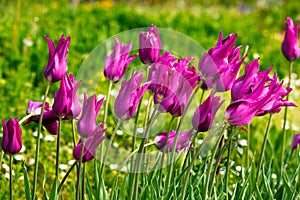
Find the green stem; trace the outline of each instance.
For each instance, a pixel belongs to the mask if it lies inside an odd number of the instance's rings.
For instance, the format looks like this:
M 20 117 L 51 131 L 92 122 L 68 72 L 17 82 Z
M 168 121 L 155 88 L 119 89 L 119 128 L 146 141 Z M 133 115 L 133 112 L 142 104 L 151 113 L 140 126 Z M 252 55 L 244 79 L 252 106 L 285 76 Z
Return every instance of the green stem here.
M 135 167 L 134 191 L 133 192 L 133 199 L 136 200 L 138 195 L 138 185 L 139 175 L 140 167 L 143 155 L 142 154 L 144 151 L 144 147 L 147 140 L 149 136 L 150 129 L 158 115 L 157 111 L 157 107 L 155 107 L 150 118 L 150 122 L 148 126 L 146 128 L 144 136 L 141 143 L 139 147 L 136 164 Z
M 225 182 L 226 184 L 226 200 L 230 199 L 229 198 L 228 192 L 229 188 L 228 184 L 230 169 L 230 159 L 231 149 L 232 143 L 232 139 L 231 137 L 227 140 L 229 140 L 228 151 L 227 159 L 226 170 Z M 231 128 L 230 130 L 232 130 Z
M 118 122 L 115 128 L 109 141 L 109 143 L 105 152 L 104 157 L 102 161 L 100 170 L 99 177 L 102 177 L 104 169 L 105 163 L 107 159 L 108 154 L 110 150 L 111 146 L 117 131 L 120 126 L 122 122 L 121 120 L 119 121 Z
M 82 183 L 81 187 L 82 185 L 81 190 L 81 199 L 84 200 L 85 188 L 85 166 L 86 166 L 84 162 L 83 164 L 82 177 L 81 181 L 82 179 L 81 183 Z
M 13 198 L 13 187 L 12 172 L 12 163 L 13 157 L 14 156 L 10 155 L 10 165 L 9 166 L 10 170 L 9 168 L 10 174 L 10 200 L 14 199 Z
M 83 139 L 82 141 L 82 146 L 80 151 L 79 166 L 78 164 L 77 176 L 76 191 L 76 200 L 79 200 L 80 198 L 80 189 L 81 171 L 82 159 L 84 148 L 85 141 Z
M 260 157 L 259 164 L 256 177 L 256 183 L 258 183 L 258 179 L 260 174 L 260 170 L 262 165 L 262 163 L 264 156 L 265 149 L 268 136 L 270 128 L 271 121 L 272 117 L 272 113 L 271 115 L 270 113 L 269 118 L 265 134 L 264 138 L 261 152 Z
M 281 174 L 280 179 L 284 178 L 283 177 L 284 167 L 284 159 L 285 151 L 286 135 L 286 129 L 285 131 L 287 119 L 288 108 L 287 105 L 284 109 L 284 118 L 282 130 L 282 141 L 281 158 Z M 288 87 L 290 87 L 291 83 L 293 68 L 293 63 L 291 60 L 289 63 L 289 74 L 288 83 Z M 289 94 L 287 94 L 286 99 L 288 102 L 289 98 Z
M 228 140 L 227 139 L 223 147 L 218 155 L 217 159 L 216 160 L 216 165 L 213 172 L 213 176 L 212 176 L 208 189 L 209 187 L 208 199 L 210 199 L 213 187 L 213 184 L 216 174 L 221 158 L 224 153 L 226 149 L 226 148 L 231 140 L 232 136 L 234 135 L 235 131 L 234 131 L 230 133 Z
M 107 118 L 108 108 L 110 99 L 110 95 L 113 83 L 114 82 L 110 81 L 108 90 L 107 97 L 105 105 L 104 115 L 104 119 L 103 120 L 104 124 L 106 124 Z
M 36 192 L 37 177 L 38 171 L 38 165 L 39 159 L 38 161 L 39 156 L 40 146 L 40 138 L 42 127 L 42 123 L 44 111 L 46 101 L 50 88 L 51 85 L 49 81 L 47 84 L 46 90 L 45 92 L 43 101 L 40 115 L 38 128 L 38 132 L 36 142 L 36 153 L 35 157 L 34 174 L 34 178 L 32 194 L 32 200 L 35 200 L 36 196 L 35 194 Z
M 58 195 L 64 183 L 68 177 L 72 170 L 73 170 L 77 163 L 75 161 L 73 164 L 69 169 L 63 178 L 59 186 L 58 185 L 57 193 Z
M 200 106 L 202 104 L 203 98 L 206 90 L 202 90 L 202 91 L 199 104 Z
M 132 140 L 132 154 L 135 150 L 135 145 L 136 141 L 137 129 L 138 122 L 140 110 L 143 99 L 143 97 L 142 97 L 139 103 L 137 110 L 137 112 L 134 125 L 134 130 Z M 129 199 L 133 198 L 132 197 L 132 193 L 134 182 L 134 174 L 130 172 L 129 175 Z M 134 167 L 134 159 L 131 159 L 130 168 L 131 169 L 135 168 Z
M 251 126 L 251 122 L 250 122 L 247 127 L 247 150 L 246 159 L 246 163 L 247 169 L 249 169 L 250 161 L 250 136 Z
M 76 130 L 75 126 L 76 128 L 75 121 L 76 120 L 72 119 L 72 131 L 73 139 L 72 137 L 73 141 L 73 147 L 77 146 L 76 145 Z
M 181 190 L 182 192 L 181 196 L 181 200 L 184 200 L 185 198 L 185 194 L 187 186 L 188 181 L 190 176 L 191 171 L 193 167 L 194 163 L 197 159 L 205 145 L 212 137 L 214 135 L 213 132 L 207 136 L 201 144 L 197 151 L 193 157 L 191 162 L 188 166 L 188 169 L 186 170 L 186 174 L 183 180 L 184 180 L 183 189 Z M 218 143 L 220 143 L 221 139 L 223 136 L 226 126 L 226 123 L 223 127 L 221 132 L 218 138 L 218 140 L 215 146 L 215 150 L 218 146 Z M 212 154 L 216 155 L 217 150 Z M 213 155 L 211 156 L 215 157 Z M 209 173 L 210 175 L 210 172 Z
M 165 154 L 167 146 L 168 138 L 169 140 L 169 135 L 171 131 L 173 122 L 175 118 L 176 117 L 172 116 L 171 121 L 170 121 L 167 134 L 163 148 L 162 153 L 161 163 L 159 173 L 159 186 L 162 186 L 162 170 L 164 162 Z
M 177 145 L 179 133 L 179 129 L 180 130 L 182 125 L 185 118 L 186 113 L 191 103 L 199 89 L 201 84 L 202 84 L 203 80 L 201 80 L 201 81 L 193 91 L 193 92 L 189 100 L 183 113 L 176 131 L 176 136 L 175 134 L 174 142 L 172 148 L 171 158 L 170 163 L 171 163 L 169 168 L 167 176 L 165 190 L 165 194 L 167 194 L 169 187 L 171 179 L 171 177 L 173 172 L 175 156 L 175 150 Z
M 59 160 L 60 144 L 60 140 L 61 130 L 62 118 L 60 115 L 59 117 L 58 132 L 57 137 L 57 141 L 56 156 L 56 174 L 55 172 L 57 180 L 59 181 Z

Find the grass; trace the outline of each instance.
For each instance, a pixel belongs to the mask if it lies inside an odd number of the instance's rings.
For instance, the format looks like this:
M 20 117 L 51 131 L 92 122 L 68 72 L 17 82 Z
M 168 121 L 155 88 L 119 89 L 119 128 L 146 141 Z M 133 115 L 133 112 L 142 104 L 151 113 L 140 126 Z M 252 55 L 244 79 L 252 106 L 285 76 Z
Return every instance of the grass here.
M 15 1 L 1 1 L 0 52 L 0 107 L 1 117 L 6 119 L 10 116 L 24 116 L 28 100 L 40 101 L 46 85 L 42 73 L 48 57 L 48 47 L 43 37 L 44 33 L 51 38 L 59 38 L 63 34 L 71 36 L 68 58 L 69 71 L 75 74 L 82 62 L 97 45 L 106 39 L 126 30 L 148 26 L 152 23 L 160 27 L 172 29 L 189 36 L 207 49 L 211 48 L 216 42 L 220 29 L 227 35 L 233 32 L 239 34 L 237 43 L 243 46 L 249 45 L 247 62 L 259 56 L 263 70 L 273 65 L 273 69 L 277 71 L 281 79 L 288 76 L 288 66 L 281 53 L 280 47 L 283 37 L 285 17 L 290 16 L 294 19 L 300 19 L 299 9 L 300 5 L 299 1 L 291 1 L 279 3 L 271 2 L 271 6 L 258 6 L 252 2 L 248 2 L 242 5 L 235 2 L 235 5 L 221 4 L 217 1 L 213 1 L 211 5 L 201 4 L 189 1 L 182 5 L 176 1 L 169 1 L 163 4 L 157 3 L 151 5 L 134 2 L 129 3 L 123 2 L 104 1 L 92 3 L 84 3 L 74 6 L 65 0 L 46 2 L 19 0 Z M 262 170 L 261 180 L 257 186 L 255 182 L 255 174 L 264 133 L 267 117 L 256 118 L 251 124 L 251 140 L 249 141 L 252 159 L 248 170 L 246 166 L 245 155 L 246 147 L 240 144 L 246 137 L 246 133 L 241 129 L 233 139 L 230 163 L 229 186 L 229 193 L 232 199 L 299 199 L 299 189 L 300 185 L 297 179 L 299 171 L 299 152 L 286 152 L 289 160 L 282 183 L 279 182 L 280 164 L 281 125 L 283 117 L 281 113 L 274 116 L 271 128 Z M 15 185 L 14 196 L 21 199 L 25 196 L 23 186 L 23 177 L 22 159 L 27 166 L 30 177 L 33 171 L 32 161 L 35 149 L 33 133 L 38 129 L 36 125 L 27 125 L 23 132 L 23 143 L 26 148 L 21 157 L 14 160 L 14 177 Z M 55 138 L 44 133 L 41 145 L 41 158 L 38 183 L 45 186 L 46 191 L 50 191 L 53 180 L 55 153 Z M 204 192 L 205 164 L 211 158 L 209 154 L 197 160 L 190 177 L 187 189 L 188 199 L 197 199 Z M 118 172 L 107 167 L 105 171 L 106 177 L 105 182 L 110 193 L 114 183 L 118 185 L 117 189 L 120 196 L 126 196 L 126 180 L 128 175 L 122 172 L 119 180 L 113 178 Z M 61 154 L 61 162 L 70 167 L 68 163 L 72 158 L 72 136 L 69 132 L 70 123 L 64 121 L 67 125 L 63 132 Z M 293 134 L 300 131 L 298 113 L 300 108 L 291 108 L 288 113 L 289 127 L 287 131 L 287 148 L 290 149 Z M 226 160 L 219 165 L 217 180 L 212 189 L 214 199 L 225 199 L 225 192 L 224 173 L 226 166 Z M 142 199 L 158 198 L 157 177 L 154 171 L 144 183 L 145 187 L 140 192 Z M 7 172 L 8 157 L 4 155 L 0 176 L 1 198 L 7 197 L 9 193 L 5 176 Z M 62 192 L 64 199 L 75 193 L 75 173 L 71 174 Z M 298 80 L 292 84 L 295 88 L 290 97 L 297 104 L 300 103 Z M 170 186 L 176 194 L 180 195 L 180 187 L 175 187 L 181 179 L 177 178 Z M 130 136 L 122 136 L 117 140 L 119 144 L 125 144 L 130 140 Z M 300 74 L 299 61 L 294 64 L 295 75 Z M 56 84 L 51 89 L 50 94 L 57 90 L 60 84 Z M 181 170 L 175 170 L 176 176 L 181 178 Z M 86 168 L 92 169 L 93 162 L 88 162 Z M 43 188 L 39 187 L 38 193 L 42 196 Z M 108 84 L 98 90 L 106 91 Z M 92 177 L 93 171 L 87 171 L 88 176 Z M 113 125 L 114 121 L 110 119 L 107 124 Z M 204 139 L 204 135 L 200 135 L 198 139 Z M 116 195 L 111 199 L 117 199 Z M 92 188 L 93 183 L 90 178 Z

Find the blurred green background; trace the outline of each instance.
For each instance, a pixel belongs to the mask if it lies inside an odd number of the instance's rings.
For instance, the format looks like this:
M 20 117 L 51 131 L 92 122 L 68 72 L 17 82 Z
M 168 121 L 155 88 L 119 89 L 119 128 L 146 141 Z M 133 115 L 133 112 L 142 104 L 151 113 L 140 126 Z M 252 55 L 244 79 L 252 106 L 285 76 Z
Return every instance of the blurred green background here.
M 43 69 L 48 60 L 48 47 L 43 35 L 48 35 L 56 43 L 62 34 L 72 37 L 67 56 L 69 71 L 75 74 L 82 62 L 97 45 L 106 39 L 124 31 L 136 28 L 146 27 L 153 23 L 159 27 L 172 29 L 191 37 L 206 49 L 213 47 L 217 41 L 220 29 L 222 29 L 225 36 L 231 33 L 238 33 L 237 45 L 249 46 L 247 62 L 260 57 L 261 69 L 266 69 L 273 65 L 273 69 L 277 71 L 281 79 L 286 78 L 288 74 L 288 64 L 281 53 L 281 45 L 285 28 L 285 21 L 288 16 L 292 17 L 294 21 L 300 20 L 300 1 L 294 0 L 285 1 L 267 0 L 263 1 L 219 0 L 207 1 L 203 0 L 169 1 L 150 0 L 132 1 L 94 1 L 62 0 L 56 1 L 20 0 L 1 0 L 0 7 L 0 107 L 1 118 L 7 119 L 9 116 L 22 118 L 25 114 L 28 100 L 40 101 L 46 85 L 43 75 Z M 267 118 L 260 118 L 253 121 L 254 132 L 251 139 L 252 149 L 259 149 Z M 43 171 L 43 166 L 52 166 L 55 154 L 55 145 L 53 144 L 42 147 L 41 160 L 45 160 L 41 165 L 40 175 L 42 178 L 44 172 L 51 177 L 52 173 Z M 24 130 L 24 135 L 31 136 L 24 139 L 27 149 L 25 159 L 28 164 L 33 156 L 34 149 L 32 133 Z M 68 136 L 64 136 L 62 154 L 67 156 L 62 159 L 62 163 L 67 163 L 71 158 L 71 138 L 68 142 Z M 266 154 L 273 155 L 281 149 L 276 148 L 280 141 L 280 137 L 271 134 L 271 139 L 275 144 L 275 148 Z M 272 133 L 280 133 L 281 113 L 275 119 Z M 289 133 L 300 131 L 296 115 L 290 115 L 294 120 L 295 127 L 291 123 Z M 294 80 L 300 72 L 299 60 L 294 65 L 295 72 Z M 295 89 L 292 99 L 299 103 L 299 90 Z M 20 164 L 15 170 L 17 175 L 23 175 Z M 51 89 L 50 96 L 60 85 L 55 83 Z M 23 188 L 17 192 L 16 196 L 22 196 L 24 193 Z M 1 181 L 0 188 L 6 187 L 5 181 Z M 299 86 L 299 81 L 295 81 L 292 86 Z M 287 141 L 290 142 L 292 136 L 290 134 Z M 295 108 L 292 112 L 298 114 Z M 31 126 L 34 131 L 37 126 Z M 0 179 L 4 176 L 0 172 Z M 44 139 L 45 144 L 50 142 Z

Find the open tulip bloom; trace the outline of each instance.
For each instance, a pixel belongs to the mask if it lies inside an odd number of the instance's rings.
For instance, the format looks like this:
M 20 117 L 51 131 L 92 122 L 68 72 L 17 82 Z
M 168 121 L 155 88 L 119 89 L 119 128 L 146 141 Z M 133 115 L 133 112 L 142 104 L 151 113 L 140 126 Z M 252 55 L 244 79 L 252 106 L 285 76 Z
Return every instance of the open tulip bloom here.
M 45 128 L 50 134 L 57 135 L 58 131 L 58 117 L 50 107 L 48 102 L 45 103 L 42 124 Z M 38 102 L 28 101 L 28 109 L 26 110 L 26 114 L 29 115 L 33 115 L 24 123 L 27 124 L 33 122 L 39 123 L 41 108 L 42 110 L 42 102 Z
M 68 70 L 66 54 L 68 53 L 68 49 L 70 41 L 70 37 L 67 37 L 67 39 L 64 39 L 64 35 L 62 35 L 56 47 L 55 46 L 53 42 L 47 35 L 44 36 L 48 44 L 49 52 L 49 56 L 48 63 L 44 70 L 44 75 L 47 81 L 51 83 L 54 83 L 61 80 L 66 74 Z
M 255 60 L 248 64 L 246 66 L 244 75 L 237 79 L 234 83 L 231 92 L 231 101 L 230 105 L 226 108 L 225 116 L 227 120 L 231 125 L 238 126 L 246 125 L 252 120 L 254 116 L 259 116 L 264 115 L 268 113 L 275 113 L 279 112 L 282 106 L 296 106 L 294 103 L 283 100 L 283 99 L 291 90 L 291 88 L 282 88 L 282 83 L 278 83 L 276 73 L 272 79 L 269 75 L 271 68 L 258 73 L 259 67 L 258 60 Z
M 201 75 L 204 80 L 203 89 L 209 89 L 214 88 L 215 91 L 220 92 L 226 91 L 231 89 L 233 83 L 245 58 L 240 59 L 240 47 L 234 47 L 236 40 L 236 34 L 231 34 L 227 37 L 223 39 L 222 30 L 220 33 L 219 39 L 215 47 L 212 48 L 205 53 L 200 60 L 198 66 L 199 71 Z

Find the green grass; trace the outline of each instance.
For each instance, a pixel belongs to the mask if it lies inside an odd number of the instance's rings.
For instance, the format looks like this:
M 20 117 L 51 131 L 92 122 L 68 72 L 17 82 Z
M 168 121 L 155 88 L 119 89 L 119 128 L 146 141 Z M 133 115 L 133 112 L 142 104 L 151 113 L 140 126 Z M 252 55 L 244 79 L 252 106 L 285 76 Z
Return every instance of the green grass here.
M 288 65 L 281 53 L 281 46 L 286 17 L 290 16 L 295 20 L 300 19 L 300 1 L 289 1 L 281 4 L 271 1 L 271 6 L 259 6 L 252 2 L 242 5 L 235 2 L 233 6 L 228 3 L 221 4 L 218 0 L 209 5 L 203 2 L 199 4 L 189 0 L 183 7 L 176 1 L 170 1 L 164 4 L 158 3 L 151 5 L 134 2 L 130 3 L 122 2 L 115 4 L 109 1 L 90 3 L 82 3 L 73 7 L 68 0 L 54 1 L 50 3 L 26 0 L 12 1 L 1 1 L 0 10 L 1 17 L 0 36 L 0 107 L 1 117 L 6 119 L 10 116 L 22 118 L 25 114 L 28 100 L 40 101 L 46 85 L 43 75 L 43 68 L 47 64 L 48 54 L 47 44 L 43 37 L 44 33 L 56 41 L 63 34 L 71 36 L 68 58 L 69 71 L 76 74 L 82 62 L 97 45 L 106 39 L 126 30 L 148 26 L 152 23 L 159 27 L 171 29 L 186 34 L 207 49 L 215 45 L 221 28 L 226 36 L 232 32 L 238 34 L 238 45 L 249 45 L 247 62 L 258 56 L 263 70 L 273 65 L 273 69 L 277 71 L 281 79 L 288 76 Z M 265 128 L 267 121 L 267 117 L 256 118 L 251 124 L 251 140 L 249 141 L 253 160 L 249 169 L 245 169 L 245 154 L 246 148 L 238 146 L 238 141 L 247 137 L 244 131 L 239 131 L 233 142 L 229 180 L 231 199 L 299 199 L 299 162 L 298 152 L 292 152 L 285 173 L 283 183 L 279 184 L 278 177 L 280 172 L 281 126 L 283 113 L 274 116 L 267 146 L 260 184 L 255 186 L 256 170 Z M 43 185 L 43 176 L 47 179 L 45 187 L 49 194 L 53 180 L 55 155 L 55 142 L 49 142 L 42 138 L 39 177 L 39 186 Z M 187 190 L 188 199 L 197 199 L 204 192 L 205 164 L 211 158 L 209 154 L 196 162 L 191 175 Z M 34 124 L 23 127 L 23 142 L 26 149 L 22 154 L 29 173 L 29 178 L 32 182 L 33 166 L 31 162 L 34 156 L 35 145 L 32 133 L 38 129 Z M 106 176 L 105 183 L 111 192 L 114 182 L 118 187 L 119 196 L 126 195 L 126 182 L 127 174 L 121 173 L 118 182 L 115 178 L 117 172 L 107 167 L 105 172 Z M 72 137 L 68 125 L 63 130 L 61 156 L 61 163 L 68 163 L 72 158 Z M 15 199 L 24 198 L 23 175 L 22 161 L 15 161 L 14 165 Z M 149 175 L 154 179 L 146 179 L 144 188 L 140 191 L 142 199 L 157 199 L 158 179 L 155 173 Z M 293 134 L 299 131 L 300 120 L 298 116 L 299 108 L 291 108 L 289 112 L 290 127 L 287 131 L 287 149 L 290 149 Z M 225 199 L 224 170 L 227 162 L 220 164 L 220 172 L 217 177 L 213 190 L 215 199 Z M 64 199 L 69 199 L 75 192 L 75 173 L 72 173 L 62 192 Z M 0 199 L 8 196 L 8 181 L 4 175 L 7 170 L 2 166 L 0 174 Z M 300 101 L 299 88 L 295 88 L 290 97 L 297 105 Z M 176 193 L 180 194 L 180 187 L 176 187 L 180 180 L 176 178 L 171 186 Z M 129 146 L 130 137 L 123 136 L 118 142 Z M 90 184 L 93 188 L 93 171 L 88 170 Z M 295 73 L 299 75 L 300 71 L 298 60 L 294 65 Z M 51 89 L 50 94 L 57 90 L 60 84 L 55 84 Z M 86 167 L 92 169 L 94 162 L 89 162 Z M 8 156 L 4 156 L 3 163 L 8 164 Z M 176 169 L 176 177 L 180 177 L 181 171 Z M 38 187 L 38 194 L 43 194 L 42 187 Z M 115 121 L 111 118 L 108 124 L 113 125 Z M 106 91 L 107 84 L 100 91 Z M 241 171 L 237 170 L 239 166 L 243 167 Z M 116 195 L 113 199 L 119 199 Z

